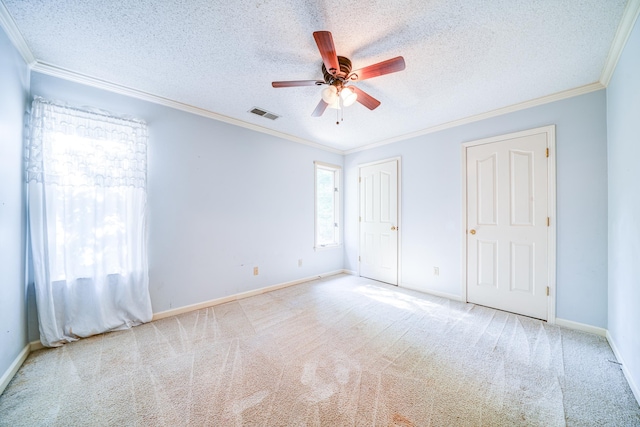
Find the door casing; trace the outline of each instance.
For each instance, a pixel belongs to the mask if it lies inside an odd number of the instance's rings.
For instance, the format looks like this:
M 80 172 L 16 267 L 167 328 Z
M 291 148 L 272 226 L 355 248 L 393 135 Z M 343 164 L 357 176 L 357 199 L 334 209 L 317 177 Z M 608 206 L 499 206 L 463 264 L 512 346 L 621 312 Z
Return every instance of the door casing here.
M 468 223 L 467 214 L 467 148 L 484 144 L 489 144 L 521 137 L 545 133 L 547 138 L 549 154 L 547 178 L 548 186 L 547 190 L 548 198 L 548 215 L 550 219 L 550 224 L 548 228 L 548 275 L 547 279 L 549 288 L 548 309 L 547 323 L 555 324 L 556 314 L 556 219 L 556 196 L 555 125 L 546 126 L 513 133 L 466 142 L 462 144 L 461 168 L 462 174 L 462 213 L 461 236 L 462 242 L 461 265 L 462 301 L 467 303 L 467 255 L 468 251 L 467 244 Z

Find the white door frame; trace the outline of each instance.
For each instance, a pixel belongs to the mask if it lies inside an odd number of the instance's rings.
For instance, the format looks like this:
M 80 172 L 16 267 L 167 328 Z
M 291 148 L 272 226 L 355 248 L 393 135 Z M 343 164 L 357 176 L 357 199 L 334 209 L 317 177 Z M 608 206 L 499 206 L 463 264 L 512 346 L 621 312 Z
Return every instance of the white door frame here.
M 358 205 L 358 216 L 360 217 L 362 213 L 360 211 L 361 207 L 360 198 L 361 190 L 360 186 L 361 170 L 364 167 L 372 166 L 392 161 L 397 161 L 397 199 L 398 197 L 397 209 L 397 286 L 401 287 L 401 237 L 403 229 L 402 227 L 401 212 L 402 199 L 401 194 L 401 156 L 389 158 L 376 161 L 358 164 L 358 197 L 357 201 Z M 361 254 L 361 222 L 358 220 L 358 258 Z M 358 261 L 358 277 L 361 277 L 360 266 L 360 261 Z
M 467 147 L 493 143 L 511 139 L 545 133 L 547 138 L 547 145 L 549 149 L 548 177 L 548 215 L 550 222 L 548 229 L 548 285 L 550 289 L 549 293 L 547 322 L 555 325 L 556 317 L 556 219 L 556 165 L 555 154 L 556 148 L 555 124 L 513 133 L 462 143 L 461 169 L 462 173 L 462 225 L 461 229 L 462 247 L 462 294 L 461 292 L 463 302 L 467 302 L 467 235 L 468 231 L 467 214 Z

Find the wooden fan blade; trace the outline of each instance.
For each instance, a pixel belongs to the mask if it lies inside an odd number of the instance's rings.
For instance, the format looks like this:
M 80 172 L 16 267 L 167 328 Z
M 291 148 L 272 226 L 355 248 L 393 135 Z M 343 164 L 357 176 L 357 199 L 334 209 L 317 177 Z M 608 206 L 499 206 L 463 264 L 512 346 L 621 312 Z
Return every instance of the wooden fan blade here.
M 322 115 L 328 106 L 330 104 L 327 104 L 322 98 L 316 108 L 312 114 L 312 117 L 318 117 L 322 116 Z
M 401 56 L 377 63 L 352 72 L 353 77 L 352 80 L 356 81 L 360 81 L 371 78 L 404 70 L 405 66 L 404 58 Z
M 325 67 L 331 74 L 340 71 L 340 68 L 334 44 L 332 34 L 327 31 L 319 31 L 313 33 L 313 35 L 323 60 Z
M 373 110 L 379 106 L 382 103 L 365 92 L 358 88 L 354 86 L 347 86 L 357 94 L 357 97 L 356 101 L 360 103 L 369 109 Z
M 275 88 L 289 87 L 308 86 L 322 85 L 325 82 L 314 80 L 301 80 L 297 81 L 280 81 L 272 82 L 272 86 Z

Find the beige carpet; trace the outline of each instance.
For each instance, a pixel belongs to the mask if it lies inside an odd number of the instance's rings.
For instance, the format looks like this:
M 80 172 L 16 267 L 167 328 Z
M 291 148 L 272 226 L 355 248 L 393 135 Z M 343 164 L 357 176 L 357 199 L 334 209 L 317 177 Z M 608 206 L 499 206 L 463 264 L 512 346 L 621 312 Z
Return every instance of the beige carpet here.
M 117 332 L 86 339 L 57 349 L 37 351 L 31 355 L 0 398 L 0 426 L 136 425 L 141 426 L 234 426 L 247 425 L 270 426 L 430 426 L 629 426 L 640 425 L 640 410 L 605 339 L 483 307 L 449 301 L 350 276 L 335 276 Z

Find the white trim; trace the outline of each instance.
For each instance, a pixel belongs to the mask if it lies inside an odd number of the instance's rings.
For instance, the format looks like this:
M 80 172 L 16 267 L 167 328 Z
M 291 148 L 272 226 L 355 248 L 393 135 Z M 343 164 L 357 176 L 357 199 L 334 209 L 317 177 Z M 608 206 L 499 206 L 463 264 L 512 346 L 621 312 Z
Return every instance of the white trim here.
M 343 227 L 342 212 L 342 196 L 343 190 L 342 179 L 342 166 L 319 161 L 314 161 L 314 250 L 319 251 L 337 248 L 342 248 Z M 333 215 L 334 229 L 334 242 L 327 245 L 318 245 L 318 169 L 333 172 L 333 185 L 336 190 L 333 195 L 334 211 Z
M 28 356 L 30 352 L 30 347 L 28 343 L 16 357 L 12 363 L 4 373 L 0 379 L 0 395 L 2 394 L 8 385 L 22 365 Z
M 547 198 L 548 196 L 548 216 L 550 219 L 550 224 L 547 235 L 548 239 L 547 255 L 548 265 L 548 285 L 550 289 L 550 298 L 548 298 L 548 303 L 547 322 L 553 325 L 556 321 L 556 295 L 557 285 L 556 281 L 557 267 L 557 235 L 556 184 L 556 140 L 555 125 L 546 126 L 547 138 L 547 147 L 549 148 Z
M 534 99 L 483 113 L 456 120 L 424 129 L 411 133 L 350 149 L 343 152 L 345 155 L 378 147 L 428 134 L 433 133 L 490 118 L 557 101 L 581 95 L 606 88 L 599 82 L 595 82 L 590 84 Z
M 621 20 L 619 24 L 607 58 L 599 81 L 604 87 L 608 86 L 617 66 L 618 62 L 637 19 L 640 14 L 640 0 L 629 0 L 626 6 Z
M 402 166 L 401 157 L 398 157 L 397 160 L 397 205 L 397 219 L 398 227 L 397 225 L 398 243 L 398 252 L 397 281 L 399 286 L 402 282 L 402 261 L 402 233 L 404 229 L 402 226 Z
M 501 108 L 434 126 L 410 133 L 347 150 L 341 150 L 281 132 L 273 130 L 187 104 L 89 76 L 39 61 L 29 62 L 32 71 L 45 74 L 97 88 L 143 100 L 245 128 L 258 132 L 267 134 L 329 152 L 344 155 L 366 150 L 440 131 L 537 106 L 600 90 L 606 88 L 601 83 L 597 82 Z
M 548 229 L 548 276 L 547 280 L 550 290 L 547 309 L 547 322 L 551 324 L 556 323 L 556 219 L 556 194 L 555 189 L 556 185 L 555 136 L 555 124 L 536 128 L 462 143 L 461 147 L 462 195 L 462 224 L 461 228 L 462 240 L 462 252 L 461 256 L 462 262 L 462 293 L 462 302 L 468 302 L 467 287 L 467 234 L 468 230 L 467 211 L 467 159 L 466 150 L 470 147 L 544 133 L 547 138 L 547 148 L 549 149 L 547 185 L 548 209 L 547 215 L 550 219 L 550 225 Z
M 461 220 L 461 239 L 462 237 L 461 248 L 461 301 L 467 303 L 467 237 L 467 159 L 466 148 L 463 144 L 461 148 L 461 182 L 462 196 L 461 207 L 462 211 Z
M 32 352 L 43 349 L 48 348 L 43 345 L 40 340 L 36 340 L 29 343 L 29 351 Z
M 346 274 L 354 276 L 358 276 L 358 271 L 350 270 L 343 269 L 342 272 L 344 274 Z
M 626 367 L 626 365 L 614 341 L 612 336 L 607 329 L 606 334 L 607 340 L 617 360 L 621 365 L 622 370 L 625 377 L 638 403 L 640 404 L 640 387 L 635 383 L 631 374 Z
M 460 296 L 454 294 L 437 291 L 429 289 L 421 288 L 417 286 L 407 283 L 403 283 L 399 286 L 402 288 L 408 289 L 422 293 L 438 297 L 460 302 L 464 302 Z
M 232 295 L 177 308 L 155 313 L 153 315 L 152 321 L 154 321 L 181 314 L 206 308 L 246 298 L 272 291 L 322 278 L 344 273 L 343 269 L 330 272 L 324 273 L 288 282 L 273 285 Z
M 402 282 L 401 255 L 401 239 L 403 228 L 401 222 L 402 217 L 401 212 L 402 199 L 401 196 L 401 156 L 400 156 L 364 163 L 358 165 L 358 195 L 357 199 L 358 207 L 358 217 L 362 216 L 360 200 L 361 188 L 361 168 L 394 161 L 397 162 L 397 235 L 397 279 L 396 286 L 400 286 Z M 361 237 L 361 221 L 358 221 L 358 256 L 360 260 L 361 249 L 360 245 Z M 358 261 L 358 268 L 357 275 L 360 276 L 360 261 Z
M 92 77 L 38 61 L 32 67 L 33 71 L 82 84 L 150 102 L 227 123 L 248 129 L 258 132 L 267 134 L 329 152 L 340 154 L 344 154 L 343 151 L 320 144 L 301 138 L 281 132 L 273 130 L 237 119 L 219 114 L 211 111 L 142 91 Z
M 314 246 L 314 251 L 318 252 L 327 250 L 338 249 L 343 247 L 344 246 L 340 243 L 337 244 L 321 246 Z
M 607 335 L 607 330 L 603 328 L 598 327 L 573 321 L 568 320 L 560 318 L 555 318 L 555 325 L 563 327 L 570 329 L 589 333 L 604 337 L 608 336 Z
M 13 45 L 20 53 L 27 65 L 31 66 L 35 64 L 36 60 L 34 56 L 23 37 L 10 13 L 2 1 L 0 0 L 0 25 L 4 30 Z

